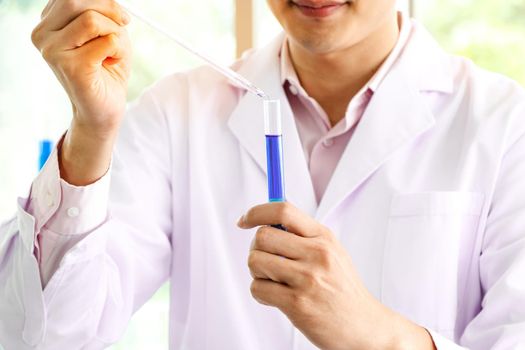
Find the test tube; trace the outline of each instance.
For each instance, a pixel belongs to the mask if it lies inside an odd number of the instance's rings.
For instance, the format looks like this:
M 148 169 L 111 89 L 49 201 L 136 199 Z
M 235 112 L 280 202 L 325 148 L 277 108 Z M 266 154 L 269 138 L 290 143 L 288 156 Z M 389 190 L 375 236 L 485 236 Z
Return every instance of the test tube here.
M 283 157 L 282 136 L 282 121 L 280 105 L 280 100 L 275 100 L 266 99 L 263 101 L 264 107 L 264 117 L 266 142 L 267 164 L 268 188 L 268 196 L 270 202 L 283 202 L 287 199 L 285 198 L 284 177 Z

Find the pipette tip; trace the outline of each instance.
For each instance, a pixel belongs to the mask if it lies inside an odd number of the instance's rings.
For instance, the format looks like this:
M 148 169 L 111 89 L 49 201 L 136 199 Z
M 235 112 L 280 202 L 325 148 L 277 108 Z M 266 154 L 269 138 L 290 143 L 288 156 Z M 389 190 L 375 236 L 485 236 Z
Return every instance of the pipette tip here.
M 253 86 L 252 87 L 252 92 L 264 100 L 270 100 L 270 98 L 264 91 L 257 87 Z

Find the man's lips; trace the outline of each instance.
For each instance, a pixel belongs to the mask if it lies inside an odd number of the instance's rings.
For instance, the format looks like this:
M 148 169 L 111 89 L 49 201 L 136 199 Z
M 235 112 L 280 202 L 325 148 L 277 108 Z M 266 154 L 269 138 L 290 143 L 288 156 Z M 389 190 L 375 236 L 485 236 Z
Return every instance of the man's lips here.
M 323 1 L 301 0 L 296 0 L 291 3 L 300 10 L 303 15 L 314 18 L 321 18 L 328 17 L 347 4 L 347 2 L 335 1 Z

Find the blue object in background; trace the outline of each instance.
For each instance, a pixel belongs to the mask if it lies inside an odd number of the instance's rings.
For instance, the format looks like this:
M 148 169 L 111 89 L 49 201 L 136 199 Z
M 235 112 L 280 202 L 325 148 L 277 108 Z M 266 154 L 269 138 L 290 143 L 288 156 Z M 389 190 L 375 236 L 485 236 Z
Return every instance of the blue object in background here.
M 52 141 L 50 140 L 44 139 L 46 140 L 41 140 L 39 143 L 40 150 L 39 161 L 39 168 L 38 168 L 40 171 L 49 157 L 50 156 L 53 145 Z

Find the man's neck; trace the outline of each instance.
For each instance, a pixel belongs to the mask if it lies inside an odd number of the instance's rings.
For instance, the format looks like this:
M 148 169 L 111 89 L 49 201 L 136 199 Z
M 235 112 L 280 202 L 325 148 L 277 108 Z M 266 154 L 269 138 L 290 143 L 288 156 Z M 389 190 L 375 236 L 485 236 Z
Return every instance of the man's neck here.
M 347 107 L 351 100 L 359 91 L 373 76 L 394 48 L 399 36 L 399 25 L 397 17 L 383 24 L 373 33 L 364 40 L 357 44 L 339 51 L 326 54 L 319 54 L 310 52 L 291 40 L 289 42 L 290 55 L 296 71 L 302 85 L 309 95 L 321 105 L 328 115 L 332 126 L 344 118 Z

